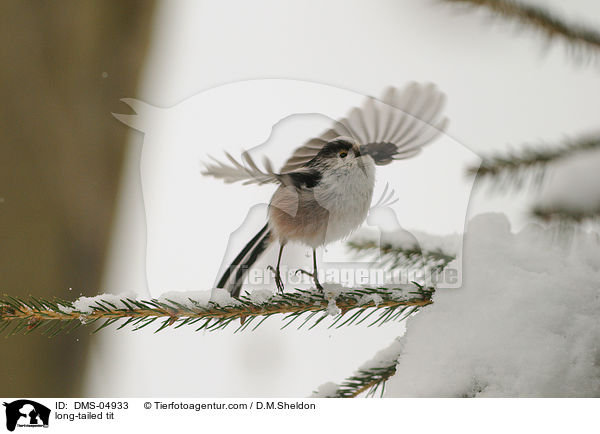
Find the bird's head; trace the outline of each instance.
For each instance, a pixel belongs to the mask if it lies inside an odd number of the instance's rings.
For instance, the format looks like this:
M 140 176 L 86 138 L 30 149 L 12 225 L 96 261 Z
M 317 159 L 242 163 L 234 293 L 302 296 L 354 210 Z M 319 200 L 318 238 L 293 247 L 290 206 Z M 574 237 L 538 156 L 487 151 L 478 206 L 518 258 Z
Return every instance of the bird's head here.
M 360 145 L 357 140 L 346 136 L 340 136 L 325 144 L 315 157 L 309 164 L 322 169 L 333 170 L 337 170 L 350 169 L 358 167 L 365 171 L 365 158 L 360 151 Z

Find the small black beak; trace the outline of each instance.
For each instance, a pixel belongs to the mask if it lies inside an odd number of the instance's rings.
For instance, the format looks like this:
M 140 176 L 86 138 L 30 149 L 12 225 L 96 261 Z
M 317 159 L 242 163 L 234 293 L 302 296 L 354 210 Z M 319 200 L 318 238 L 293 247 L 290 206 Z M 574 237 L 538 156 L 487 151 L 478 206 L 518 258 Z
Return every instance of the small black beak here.
M 364 158 L 361 153 L 359 147 L 355 146 L 353 150 L 354 152 L 355 158 L 357 159 L 357 163 L 359 167 L 363 172 L 365 176 L 367 176 L 366 169 L 363 158 Z
M 364 174 L 366 178 L 367 175 L 366 168 L 363 159 L 365 157 L 359 156 L 356 158 L 358 159 L 357 163 L 359 167 L 362 171 Z

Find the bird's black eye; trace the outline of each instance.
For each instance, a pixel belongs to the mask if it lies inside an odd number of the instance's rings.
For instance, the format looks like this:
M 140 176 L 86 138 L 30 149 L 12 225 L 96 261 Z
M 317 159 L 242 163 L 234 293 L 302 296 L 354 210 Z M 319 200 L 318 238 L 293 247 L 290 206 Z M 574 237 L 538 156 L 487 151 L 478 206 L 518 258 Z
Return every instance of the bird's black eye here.
M 341 151 L 340 150 L 339 155 L 341 158 L 344 158 L 349 154 L 345 151 Z

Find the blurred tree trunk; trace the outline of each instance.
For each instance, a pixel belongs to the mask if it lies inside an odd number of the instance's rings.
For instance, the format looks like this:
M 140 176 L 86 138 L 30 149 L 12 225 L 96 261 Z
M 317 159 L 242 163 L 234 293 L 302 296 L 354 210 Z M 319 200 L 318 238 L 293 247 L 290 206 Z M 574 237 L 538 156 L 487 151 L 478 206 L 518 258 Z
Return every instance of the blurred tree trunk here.
M 54 2 L 11 0 L 0 3 L 0 146 L 0 292 L 16 295 L 56 296 L 72 299 L 81 295 L 94 295 L 98 292 L 128 132 L 126 127 L 112 117 L 111 112 L 123 111 L 119 98 L 135 96 L 137 83 L 149 43 L 154 5 L 154 1 L 96 0 L 74 0 Z M 48 338 L 36 334 L 3 338 L 0 344 L 0 396 L 75 396 L 80 393 L 89 341 L 89 331 Z

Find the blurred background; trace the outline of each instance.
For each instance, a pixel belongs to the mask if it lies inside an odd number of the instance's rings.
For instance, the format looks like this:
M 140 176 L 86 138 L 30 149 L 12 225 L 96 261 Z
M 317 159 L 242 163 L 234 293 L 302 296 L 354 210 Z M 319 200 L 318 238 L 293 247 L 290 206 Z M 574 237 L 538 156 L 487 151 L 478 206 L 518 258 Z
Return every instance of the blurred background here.
M 0 56 L 2 63 L 0 70 L 0 145 L 2 152 L 0 159 L 0 292 L 16 295 L 55 296 L 71 299 L 81 294 L 94 295 L 100 288 L 129 131 L 109 114 L 118 109 L 120 97 L 136 94 L 152 31 L 155 8 L 153 1 L 72 1 L 57 2 L 3 1 L 0 6 Z M 82 381 L 91 340 L 88 332 L 80 331 L 72 336 L 58 336 L 53 340 L 34 334 L 1 340 L 0 396 L 75 396 L 81 393 Z
M 312 81 L 377 96 L 386 85 L 402 86 L 409 80 L 434 81 L 448 96 L 449 138 L 478 154 L 505 150 L 512 146 L 596 130 L 600 103 L 599 67 L 578 65 L 561 43 L 547 45 L 541 36 L 481 12 L 466 13 L 441 2 L 416 0 L 251 2 L 193 1 L 105 1 L 51 2 L 5 1 L 0 7 L 2 118 L 0 125 L 0 233 L 0 292 L 16 295 L 56 296 L 72 300 L 82 295 L 128 291 L 143 297 L 177 289 L 207 289 L 213 282 L 230 234 L 244 221 L 250 205 L 263 202 L 270 192 L 203 181 L 195 164 L 208 152 L 218 155 L 228 142 L 197 144 L 197 158 L 184 170 L 197 178 L 185 193 L 190 204 L 198 203 L 195 194 L 211 191 L 211 198 L 228 197 L 234 205 L 198 223 L 207 227 L 206 245 L 198 245 L 198 255 L 177 259 L 156 241 L 152 247 L 157 267 L 147 268 L 148 239 L 146 202 L 160 195 L 159 187 L 142 191 L 141 162 L 158 170 L 174 148 L 167 133 L 148 150 L 143 134 L 120 123 L 110 114 L 132 112 L 119 99 L 133 97 L 159 108 L 175 108 L 206 89 L 232 82 L 258 78 L 286 78 Z M 183 329 L 161 333 L 106 330 L 91 339 L 88 330 L 49 339 L 35 334 L 2 338 L 0 396 L 306 396 L 324 381 L 340 381 L 404 330 L 400 323 L 374 329 L 361 328 L 280 332 L 277 319 L 254 332 L 234 336 L 231 331 L 203 334 Z M 490 210 L 506 212 L 516 228 L 526 223 L 521 197 L 502 198 L 478 190 L 472 194 L 468 215 Z M 597 28 L 600 23 L 600 5 L 593 0 L 531 1 Z M 166 219 L 161 226 L 181 237 L 188 229 Z M 444 179 L 428 178 L 423 188 L 435 189 Z M 195 119 L 197 139 L 204 119 Z M 241 142 L 232 152 L 248 145 Z

